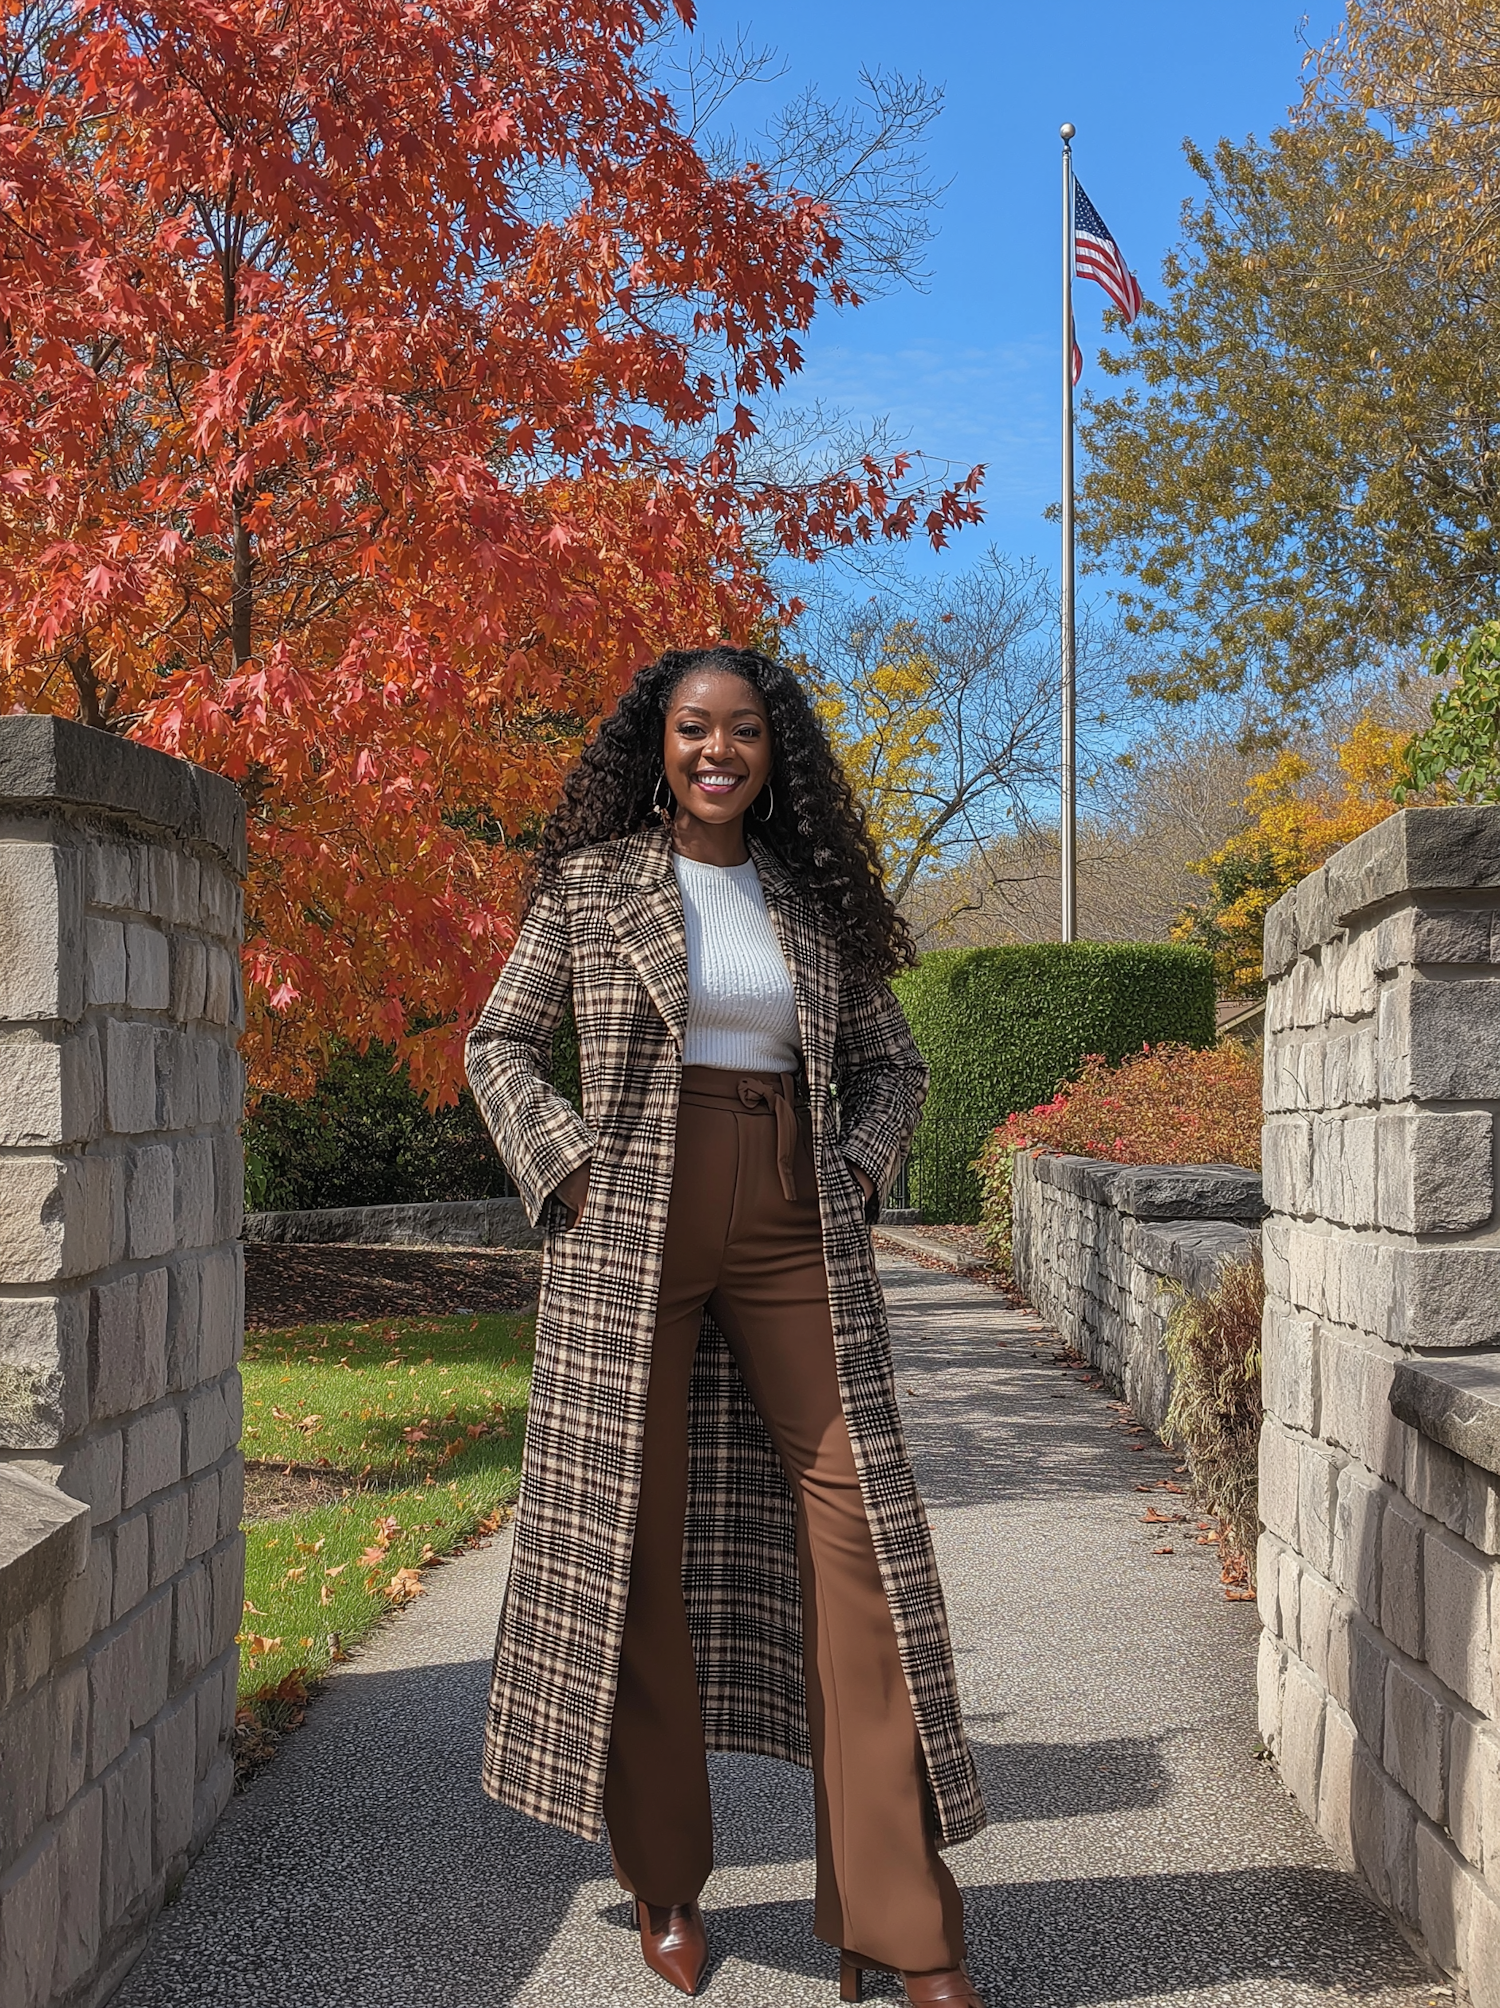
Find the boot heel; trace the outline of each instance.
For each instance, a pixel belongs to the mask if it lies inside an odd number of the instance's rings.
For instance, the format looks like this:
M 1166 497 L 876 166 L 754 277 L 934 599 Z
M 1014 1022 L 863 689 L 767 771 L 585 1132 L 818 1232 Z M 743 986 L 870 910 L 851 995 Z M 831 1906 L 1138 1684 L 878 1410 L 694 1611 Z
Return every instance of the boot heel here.
M 847 2003 L 852 2002 L 857 2003 L 863 2001 L 863 1968 L 848 1952 L 841 1952 L 840 1965 L 840 2001 Z

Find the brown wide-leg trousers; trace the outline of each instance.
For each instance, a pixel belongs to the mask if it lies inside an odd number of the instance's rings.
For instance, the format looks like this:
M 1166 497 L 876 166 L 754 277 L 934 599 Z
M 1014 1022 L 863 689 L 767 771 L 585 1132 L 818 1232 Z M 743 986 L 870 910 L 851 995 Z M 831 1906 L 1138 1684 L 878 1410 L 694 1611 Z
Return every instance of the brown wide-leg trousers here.
M 796 1496 L 808 1712 L 814 1760 L 817 1882 L 815 1929 L 820 1938 L 913 1973 L 955 1967 L 963 1956 L 962 1898 L 934 1843 L 915 1722 L 857 1478 L 839 1395 L 807 1114 L 787 1106 L 779 1077 L 686 1067 L 647 1405 L 643 1469 L 605 1792 L 605 1810 L 617 1876 L 628 1890 L 654 1904 L 682 1903 L 698 1896 L 713 1866 L 713 1831 L 704 1737 L 682 1582 L 688 1455 L 688 1392 L 701 1315 L 706 1305 L 724 1333 Z

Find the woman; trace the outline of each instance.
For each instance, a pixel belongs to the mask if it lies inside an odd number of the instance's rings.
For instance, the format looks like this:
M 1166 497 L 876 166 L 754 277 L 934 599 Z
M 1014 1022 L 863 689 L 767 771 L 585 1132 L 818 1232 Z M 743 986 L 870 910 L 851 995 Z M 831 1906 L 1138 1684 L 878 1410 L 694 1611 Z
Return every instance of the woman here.
M 473 1090 L 530 1213 L 546 1232 L 536 1363 L 511 1571 L 499 1630 L 485 1764 L 485 1787 L 502 1802 L 590 1839 L 607 1823 L 617 1879 L 632 1894 L 646 1962 L 685 1993 L 695 1994 L 709 1956 L 697 1899 L 713 1864 L 706 1748 L 756 1751 L 814 1767 L 818 1936 L 841 1949 L 842 1998 L 859 2000 L 864 1969 L 901 1971 L 910 2002 L 980 2005 L 963 1969 L 962 1902 L 937 1848 L 970 1837 L 985 1819 L 959 1713 L 940 1586 L 898 1419 L 884 1312 L 867 1225 L 904 1155 L 925 1091 L 925 1070 L 886 979 L 911 959 L 909 935 L 883 892 L 875 850 L 817 718 L 791 672 L 758 653 L 722 648 L 670 653 L 641 671 L 574 768 L 542 840 L 529 915 L 467 1048 Z M 580 1049 L 581 1113 L 549 1086 L 552 1038 L 571 1002 Z

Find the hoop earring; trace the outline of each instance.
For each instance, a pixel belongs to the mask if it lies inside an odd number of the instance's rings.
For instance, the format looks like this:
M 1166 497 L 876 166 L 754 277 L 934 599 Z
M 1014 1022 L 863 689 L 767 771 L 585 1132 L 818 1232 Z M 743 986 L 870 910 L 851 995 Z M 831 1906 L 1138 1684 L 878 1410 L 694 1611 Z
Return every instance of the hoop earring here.
M 763 823 L 768 823 L 774 815 L 774 792 L 772 784 L 768 779 L 765 790 L 767 805 L 765 812 L 757 816 L 757 820 Z
M 662 786 L 668 781 L 663 769 L 653 791 L 652 806 L 656 815 L 663 825 L 669 825 L 674 818 L 676 805 L 669 786 L 667 800 L 664 804 L 660 798 Z

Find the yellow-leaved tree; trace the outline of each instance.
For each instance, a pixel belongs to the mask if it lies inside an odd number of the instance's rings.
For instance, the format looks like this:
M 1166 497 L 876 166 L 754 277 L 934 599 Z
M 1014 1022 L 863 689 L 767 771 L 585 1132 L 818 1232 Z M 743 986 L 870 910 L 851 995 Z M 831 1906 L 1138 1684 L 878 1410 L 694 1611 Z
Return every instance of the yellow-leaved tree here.
M 946 804 L 935 780 L 941 748 L 941 712 L 935 700 L 937 666 L 917 626 L 909 620 L 899 620 L 873 638 L 876 646 L 860 658 L 845 682 L 821 679 L 816 705 L 864 808 L 873 837 L 881 850 L 893 896 L 899 899 L 925 865 L 940 854 Z
M 1405 755 L 1412 734 L 1365 713 L 1337 749 L 1338 779 L 1320 781 L 1312 762 L 1300 752 L 1283 749 L 1266 769 L 1252 777 L 1245 800 L 1246 825 L 1198 867 L 1209 879 L 1209 898 L 1185 909 L 1174 929 L 1174 938 L 1203 942 L 1212 952 L 1221 989 L 1229 995 L 1256 996 L 1263 990 L 1262 937 L 1266 914 L 1275 901 L 1347 843 L 1398 809 L 1396 791 L 1407 778 Z

